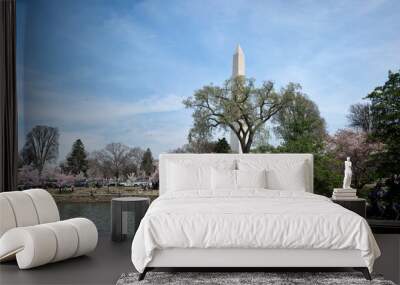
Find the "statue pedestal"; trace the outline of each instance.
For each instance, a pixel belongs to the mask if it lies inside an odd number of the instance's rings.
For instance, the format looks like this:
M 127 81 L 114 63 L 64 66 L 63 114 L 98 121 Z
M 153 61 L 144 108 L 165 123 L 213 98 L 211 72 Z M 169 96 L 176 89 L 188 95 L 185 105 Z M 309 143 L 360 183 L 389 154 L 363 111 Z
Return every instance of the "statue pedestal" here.
M 356 192 L 357 190 L 358 189 L 350 188 L 334 188 L 334 192 L 354 192 L 352 191 Z
M 355 189 L 350 188 L 346 189 L 340 188 L 334 188 L 333 194 L 332 195 L 332 199 L 337 200 L 353 200 L 358 199 L 357 194 L 357 190 Z

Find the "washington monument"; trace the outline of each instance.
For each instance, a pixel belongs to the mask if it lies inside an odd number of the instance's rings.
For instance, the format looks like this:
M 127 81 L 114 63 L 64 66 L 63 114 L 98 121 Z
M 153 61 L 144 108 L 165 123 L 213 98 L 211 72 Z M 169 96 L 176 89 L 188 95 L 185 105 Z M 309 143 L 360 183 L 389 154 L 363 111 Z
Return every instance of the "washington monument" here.
M 237 76 L 245 76 L 245 59 L 244 54 L 242 48 L 238 45 L 233 56 L 232 77 L 233 78 Z M 230 144 L 232 152 L 237 153 L 242 153 L 242 149 L 238 138 L 235 133 L 231 130 L 230 133 Z

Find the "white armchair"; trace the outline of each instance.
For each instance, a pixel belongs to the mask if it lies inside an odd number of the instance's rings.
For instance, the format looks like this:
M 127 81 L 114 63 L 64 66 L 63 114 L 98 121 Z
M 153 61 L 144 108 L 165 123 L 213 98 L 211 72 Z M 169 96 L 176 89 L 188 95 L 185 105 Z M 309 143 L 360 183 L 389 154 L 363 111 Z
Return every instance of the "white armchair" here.
M 0 193 L 0 262 L 16 258 L 18 265 L 20 269 L 26 269 L 83 255 L 92 251 L 96 248 L 98 237 L 97 229 L 93 222 L 85 218 L 77 218 L 61 221 L 56 203 L 50 194 L 46 191 L 42 189 L 29 189 L 31 190 L 8 192 Z

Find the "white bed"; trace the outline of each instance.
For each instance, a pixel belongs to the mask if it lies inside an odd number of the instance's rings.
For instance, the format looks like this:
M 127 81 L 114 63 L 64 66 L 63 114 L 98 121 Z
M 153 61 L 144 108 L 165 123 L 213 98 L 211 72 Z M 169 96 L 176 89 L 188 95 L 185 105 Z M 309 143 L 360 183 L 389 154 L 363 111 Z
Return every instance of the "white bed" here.
M 142 273 L 141 279 L 149 268 L 160 267 L 286 267 L 351 267 L 364 269 L 363 273 L 368 279 L 374 260 L 381 254 L 367 223 L 362 217 L 331 202 L 328 198 L 313 194 L 313 156 L 308 154 L 164 154 L 160 156 L 160 197 L 153 202 L 141 223 L 132 243 L 132 261 L 137 270 Z M 260 187 L 258 178 L 265 174 L 266 186 Z M 234 174 L 234 186 L 229 183 Z M 211 166 L 211 175 L 207 172 Z

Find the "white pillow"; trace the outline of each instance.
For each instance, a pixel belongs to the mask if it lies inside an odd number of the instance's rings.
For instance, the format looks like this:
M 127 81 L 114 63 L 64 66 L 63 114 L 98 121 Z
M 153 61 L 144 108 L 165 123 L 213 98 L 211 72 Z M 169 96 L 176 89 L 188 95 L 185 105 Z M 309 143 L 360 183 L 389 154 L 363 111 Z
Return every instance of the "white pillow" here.
M 235 170 L 229 169 L 217 169 L 213 167 L 211 171 L 211 173 L 212 189 L 215 191 L 219 191 L 224 190 L 231 191 L 236 190 L 236 175 Z
M 305 192 L 307 183 L 305 175 L 305 163 L 298 163 L 296 164 L 292 164 L 290 168 L 286 171 L 276 169 L 272 169 L 268 170 L 267 175 L 268 187 L 269 189 L 280 190 L 297 191 L 301 191 Z
M 174 191 L 197 190 L 211 190 L 211 167 L 191 165 L 186 165 L 174 163 L 169 163 L 167 172 L 168 174 L 167 183 L 167 187 L 168 191 Z
M 186 191 L 196 190 L 200 194 L 201 193 L 213 192 L 211 182 L 211 168 L 222 169 L 235 169 L 236 161 L 231 159 L 199 159 L 185 158 L 166 162 L 166 192 Z
M 267 173 L 266 169 L 262 169 L 264 170 L 236 170 L 237 182 L 237 186 L 239 189 L 244 188 L 267 188 Z
M 282 156 L 274 159 L 242 159 L 238 161 L 238 166 L 239 170 L 244 170 L 251 171 L 263 169 L 267 169 L 267 188 L 273 190 L 303 191 L 306 191 L 306 188 L 309 183 L 307 176 L 309 170 L 305 161 L 303 160 L 294 161 L 293 159 Z

